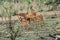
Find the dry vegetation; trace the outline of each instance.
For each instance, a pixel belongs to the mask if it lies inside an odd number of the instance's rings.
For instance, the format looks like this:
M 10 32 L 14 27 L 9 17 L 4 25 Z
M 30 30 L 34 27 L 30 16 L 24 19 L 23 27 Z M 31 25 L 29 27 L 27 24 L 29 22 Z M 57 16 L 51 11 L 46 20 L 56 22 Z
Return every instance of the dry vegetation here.
M 18 3 L 16 2 L 15 4 L 14 1 L 11 0 L 9 0 L 10 1 L 6 0 L 6 1 L 2 1 L 0 2 L 0 40 L 54 40 L 54 38 L 49 37 L 49 34 L 60 33 L 60 11 L 59 8 L 60 6 L 59 6 L 60 4 L 58 4 L 56 5 L 54 4 L 55 2 L 52 1 L 53 3 L 49 4 L 49 0 L 47 0 L 45 1 L 48 5 L 45 4 L 44 1 L 37 1 L 37 0 L 35 0 L 34 2 L 31 2 L 31 4 L 28 4 L 28 1 L 27 2 L 23 0 L 23 1 L 20 0 L 21 2 Z M 34 21 L 31 20 L 29 25 L 29 29 L 27 30 L 27 28 L 26 28 L 27 26 L 22 27 L 22 25 L 20 23 L 18 23 L 18 17 L 16 16 L 19 13 L 23 12 L 23 13 L 27 13 L 28 10 L 28 7 L 32 5 L 33 6 L 34 12 L 38 12 L 36 13 L 37 15 L 42 14 L 44 18 L 44 26 L 42 28 L 41 25 L 39 21 L 36 22 L 37 23 L 37 26 L 36 27 L 34 27 L 35 25 L 34 25 Z M 11 29 L 9 27 L 12 27 L 13 29 Z M 55 10 L 54 8 L 56 8 Z M 12 19 L 10 20 L 10 18 Z M 59 7 L 57 8 L 57 7 Z M 55 7 L 54 7 L 55 6 Z M 59 10 L 59 11 L 58 10 Z M 39 12 L 40 11 L 40 12 Z M 17 35 L 17 36 L 16 36 Z M 14 39 L 15 38 L 15 39 Z

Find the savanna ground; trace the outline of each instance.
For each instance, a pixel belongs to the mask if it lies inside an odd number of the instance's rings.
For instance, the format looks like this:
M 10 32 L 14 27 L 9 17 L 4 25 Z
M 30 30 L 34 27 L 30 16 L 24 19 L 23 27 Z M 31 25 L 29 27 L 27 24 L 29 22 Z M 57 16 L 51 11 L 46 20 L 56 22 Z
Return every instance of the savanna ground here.
M 19 32 L 17 34 L 16 40 L 55 40 L 53 38 L 49 37 L 49 34 L 60 33 L 60 9 L 59 9 L 60 8 L 60 4 L 58 5 L 59 4 L 55 5 L 56 2 L 58 1 L 53 1 L 51 0 L 51 1 L 50 0 L 42 1 L 42 0 L 38 1 L 37 2 L 35 1 L 33 3 L 31 2 L 31 4 L 28 4 L 28 1 L 27 2 L 23 0 L 23 1 L 21 0 L 21 2 L 18 3 L 14 3 L 12 0 L 10 1 L 10 0 L 5 0 L 5 1 L 2 1 L 0 0 L 0 40 L 11 40 L 10 37 L 11 36 L 10 32 L 9 32 L 10 30 L 9 30 L 9 26 L 10 24 L 9 24 L 9 18 L 11 14 L 12 17 L 11 17 L 12 18 L 11 25 L 12 25 L 12 27 L 14 27 L 13 30 L 14 31 L 13 34 L 14 35 L 14 32 L 16 32 L 19 26 Z M 33 24 L 34 23 L 33 21 L 30 21 L 30 25 L 29 26 L 32 27 L 30 30 L 28 30 L 26 29 L 26 26 L 23 29 L 20 23 L 18 23 L 18 20 L 16 15 L 16 13 L 19 13 L 19 12 L 26 12 L 29 6 L 29 5 L 31 5 L 31 4 L 33 5 L 33 8 L 35 11 L 38 12 L 38 11 L 42 11 L 42 12 L 40 12 L 43 15 L 44 18 L 44 24 L 43 27 L 41 27 L 40 22 L 36 22 L 37 23 L 37 26 L 35 28 Z M 5 17 L 8 21 L 5 20 Z M 43 11 L 47 11 L 47 12 L 43 12 Z M 48 6 L 46 4 L 48 4 Z M 57 9 L 55 9 L 57 7 Z M 54 9 L 53 11 L 52 9 Z M 37 15 L 39 15 L 39 13 Z M 56 11 L 59 10 L 59 11 Z M 52 2 L 50 3 L 50 2 Z M 47 3 L 45 4 L 45 3 Z M 37 5 L 37 4 L 39 4 Z M 15 1 L 16 2 L 16 1 Z M 54 5 L 54 6 L 53 6 Z M 17 19 L 17 20 L 16 20 Z M 27 31 L 26 30 L 27 30 Z
M 14 31 L 16 31 L 16 29 L 18 26 L 20 27 L 19 29 L 19 33 L 18 34 L 19 36 L 16 38 L 16 40 L 55 40 L 53 38 L 49 37 L 49 34 L 60 33 L 58 32 L 56 27 L 58 27 L 59 28 L 60 27 L 60 13 L 57 12 L 57 13 L 54 14 L 49 14 L 47 13 L 47 14 L 43 14 L 44 17 L 44 26 L 43 27 L 41 27 L 39 22 L 37 22 L 37 25 L 36 28 L 34 27 L 33 22 L 31 21 L 30 25 L 32 27 L 31 30 L 26 32 L 26 27 L 24 28 L 22 28 L 20 24 L 18 24 L 18 21 L 16 20 L 15 21 L 12 21 L 12 24 L 15 28 L 14 28 Z M 8 31 L 9 29 L 7 29 L 8 28 L 8 25 L 9 25 L 8 22 L 5 22 L 5 23 L 4 22 L 0 22 L 0 40 L 11 40 L 7 37 L 10 36 L 9 32 Z M 55 18 L 52 18 L 52 17 L 55 17 Z M 43 37 L 43 39 L 40 38 Z M 49 13 L 51 13 L 50 11 Z M 16 17 L 14 18 L 15 19 Z M 44 13 L 44 12 L 43 12 Z M 46 13 L 46 12 L 45 13 Z M 53 13 L 54 13 L 54 12 Z M 7 28 L 6 28 L 7 27 Z

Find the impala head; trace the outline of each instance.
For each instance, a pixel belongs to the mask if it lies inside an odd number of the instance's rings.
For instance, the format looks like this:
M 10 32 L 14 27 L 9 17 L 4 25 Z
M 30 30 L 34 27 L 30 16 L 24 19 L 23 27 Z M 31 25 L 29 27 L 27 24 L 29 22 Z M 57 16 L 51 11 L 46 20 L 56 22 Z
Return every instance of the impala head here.
M 32 7 L 31 5 L 28 9 L 28 14 L 31 14 L 34 10 L 33 11 Z

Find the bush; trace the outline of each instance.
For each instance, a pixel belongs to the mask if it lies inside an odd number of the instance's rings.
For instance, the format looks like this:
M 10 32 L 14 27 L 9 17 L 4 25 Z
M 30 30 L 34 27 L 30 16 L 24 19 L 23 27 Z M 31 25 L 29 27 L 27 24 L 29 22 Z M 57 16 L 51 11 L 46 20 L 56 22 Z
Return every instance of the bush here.
M 60 32 L 60 25 L 59 23 L 56 27 L 56 31 Z

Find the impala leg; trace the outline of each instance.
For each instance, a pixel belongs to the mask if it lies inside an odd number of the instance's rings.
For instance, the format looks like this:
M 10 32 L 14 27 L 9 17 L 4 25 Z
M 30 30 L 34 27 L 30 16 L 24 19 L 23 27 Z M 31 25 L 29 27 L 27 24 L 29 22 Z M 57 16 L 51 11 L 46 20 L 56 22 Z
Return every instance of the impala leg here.
M 28 31 L 29 25 L 29 21 L 26 21 L 26 31 Z
M 37 25 L 36 18 L 34 18 L 34 27 L 38 26 Z

